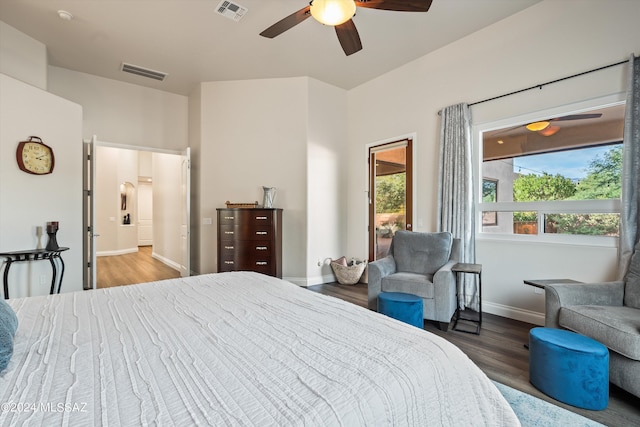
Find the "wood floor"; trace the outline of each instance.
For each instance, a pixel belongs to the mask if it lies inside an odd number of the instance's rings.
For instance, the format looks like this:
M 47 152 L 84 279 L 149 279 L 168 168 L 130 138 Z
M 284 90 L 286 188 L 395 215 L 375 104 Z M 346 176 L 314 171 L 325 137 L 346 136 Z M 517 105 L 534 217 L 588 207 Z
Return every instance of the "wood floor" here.
M 485 313 L 480 336 L 451 330 L 447 332 L 440 331 L 434 322 L 425 321 L 425 329 L 446 339 L 461 348 L 486 374 L 489 378 L 542 399 L 608 426 L 640 426 L 640 399 L 613 385 L 610 386 L 610 396 L 608 408 L 602 411 L 589 411 L 566 405 L 546 396 L 530 384 L 528 370 L 528 351 L 523 345 L 528 342 L 528 332 L 534 325 Z M 365 283 L 351 286 L 333 283 L 313 286 L 307 288 L 313 291 L 337 297 L 363 307 L 367 307 L 367 289 Z
M 107 256 L 97 257 L 97 279 L 96 283 L 98 288 L 102 288 L 126 285 L 179 277 L 180 273 L 162 262 L 152 257 L 152 246 L 140 246 L 138 252 L 123 255 Z

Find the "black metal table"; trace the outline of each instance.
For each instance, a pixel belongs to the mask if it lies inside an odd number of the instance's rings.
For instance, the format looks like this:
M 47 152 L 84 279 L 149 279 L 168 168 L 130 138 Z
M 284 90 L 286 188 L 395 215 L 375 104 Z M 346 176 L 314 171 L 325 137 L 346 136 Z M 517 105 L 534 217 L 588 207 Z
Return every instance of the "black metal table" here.
M 44 260 L 49 260 L 52 268 L 52 277 L 50 290 L 50 294 L 54 294 L 56 281 L 58 285 L 56 293 L 60 293 L 62 282 L 64 275 L 65 265 L 60 253 L 70 249 L 67 247 L 61 247 L 54 250 L 40 249 L 24 250 L 20 251 L 4 252 L 0 253 L 0 257 L 6 258 L 6 263 L 3 276 L 4 294 L 5 299 L 9 299 L 8 286 L 8 276 L 11 265 L 15 262 L 35 261 Z M 60 266 L 60 276 L 58 281 L 57 278 L 58 269 L 56 264 L 59 262 Z
M 463 316 L 463 315 L 459 308 L 459 303 L 456 313 L 453 329 L 457 331 L 476 334 L 479 335 L 482 322 L 482 284 L 481 279 L 482 265 L 480 264 L 466 263 L 456 263 L 450 270 L 458 275 L 461 273 L 466 273 L 473 274 L 478 276 L 478 312 L 476 313 L 476 317 Z M 471 331 L 463 329 L 458 329 L 457 327 L 460 320 L 476 323 L 475 331 Z

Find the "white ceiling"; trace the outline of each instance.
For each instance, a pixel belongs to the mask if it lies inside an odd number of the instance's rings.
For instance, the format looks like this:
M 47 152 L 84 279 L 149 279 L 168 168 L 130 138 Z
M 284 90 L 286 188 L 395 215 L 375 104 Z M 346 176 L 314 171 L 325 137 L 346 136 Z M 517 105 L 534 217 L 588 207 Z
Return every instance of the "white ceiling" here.
M 238 23 L 215 12 L 221 0 L 0 0 L 0 20 L 45 44 L 48 48 L 49 64 L 60 67 L 186 95 L 200 82 L 284 77 L 309 76 L 345 89 L 350 89 L 528 7 L 541 0 L 434 0 L 429 13 L 395 12 L 358 8 L 354 20 L 362 40 L 363 50 L 348 57 L 344 55 L 334 31 L 310 18 L 274 39 L 262 38 L 259 33 L 277 21 L 307 5 L 308 0 L 232 0 L 249 10 Z M 168 79 L 161 82 L 120 72 L 122 62 L 169 73 Z M 58 18 L 57 10 L 65 10 L 75 16 L 70 22 Z

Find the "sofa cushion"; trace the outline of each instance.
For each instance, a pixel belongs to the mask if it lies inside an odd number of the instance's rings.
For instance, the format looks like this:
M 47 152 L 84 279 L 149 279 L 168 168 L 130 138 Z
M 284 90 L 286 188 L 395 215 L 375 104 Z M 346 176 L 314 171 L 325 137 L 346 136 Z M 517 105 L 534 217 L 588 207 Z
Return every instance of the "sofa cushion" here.
M 626 306 L 634 307 L 640 310 L 640 250 L 635 250 L 631 258 L 625 281 L 624 304 Z
M 640 310 L 631 307 L 621 306 L 605 306 L 583 305 L 581 306 L 566 306 L 561 308 L 559 316 L 559 323 L 562 327 L 592 338 L 602 343 L 612 350 L 630 359 L 640 361 Z
M 450 232 L 428 233 L 404 231 L 399 231 L 394 235 L 393 242 L 393 254 L 397 267 L 397 271 L 428 275 L 433 275 L 449 260 L 450 256 L 453 238 Z
M 434 299 L 434 286 L 432 282 L 432 275 L 427 276 L 419 274 L 403 272 L 398 272 L 382 278 L 381 285 L 382 292 L 398 292 L 416 295 L 425 299 Z

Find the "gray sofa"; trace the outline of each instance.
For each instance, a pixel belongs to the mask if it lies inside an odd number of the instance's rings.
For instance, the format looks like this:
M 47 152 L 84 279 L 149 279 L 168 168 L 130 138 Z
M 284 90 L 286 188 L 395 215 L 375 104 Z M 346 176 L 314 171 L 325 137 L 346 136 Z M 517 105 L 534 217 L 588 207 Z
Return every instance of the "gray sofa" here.
M 624 281 L 582 284 L 554 284 L 545 286 L 546 306 L 545 327 L 564 328 L 592 338 L 606 345 L 610 351 L 610 361 L 609 374 L 611 382 L 640 398 L 640 251 L 636 250 L 632 257 L 630 267 Z
M 455 273 L 450 268 L 460 260 L 460 239 L 454 239 L 450 232 L 430 233 L 399 231 L 394 234 L 388 256 L 368 264 L 368 308 L 378 312 L 378 295 L 382 292 L 400 292 L 413 294 L 421 297 L 423 301 L 423 319 L 438 321 L 440 329 L 447 331 L 457 305 Z

